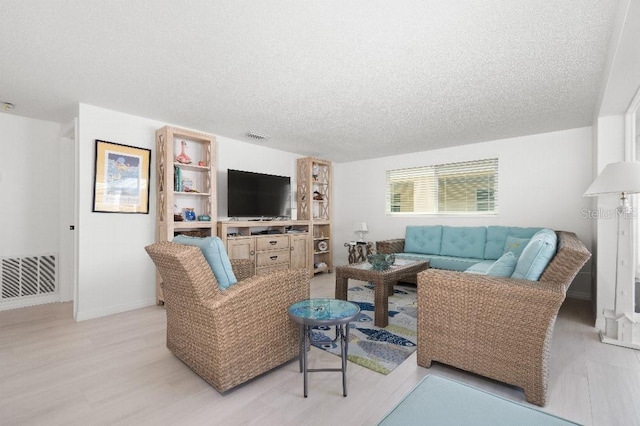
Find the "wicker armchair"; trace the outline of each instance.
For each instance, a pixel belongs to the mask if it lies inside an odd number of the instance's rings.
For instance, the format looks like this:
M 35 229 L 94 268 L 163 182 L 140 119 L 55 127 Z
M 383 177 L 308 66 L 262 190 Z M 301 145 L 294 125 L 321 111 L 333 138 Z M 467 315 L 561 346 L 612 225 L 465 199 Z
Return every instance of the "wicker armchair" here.
M 164 295 L 167 319 L 167 348 L 195 372 L 220 392 L 224 392 L 298 356 L 299 328 L 288 318 L 287 311 L 288 306 L 300 300 L 309 298 L 309 272 L 305 270 L 289 270 L 273 272 L 269 274 L 254 276 L 254 269 L 250 261 L 231 261 L 239 282 L 220 292 L 214 276 L 200 249 L 196 247 L 161 241 L 144 248 L 155 264 L 163 280 L 162 287 Z
M 558 231 L 558 251 L 538 281 L 529 281 L 441 270 L 430 269 L 418 274 L 418 285 L 417 364 L 429 368 L 433 360 L 523 388 L 527 401 L 544 407 L 547 398 L 548 360 L 555 320 L 559 309 L 564 300 L 567 289 L 578 272 L 591 256 L 582 242 L 572 233 Z

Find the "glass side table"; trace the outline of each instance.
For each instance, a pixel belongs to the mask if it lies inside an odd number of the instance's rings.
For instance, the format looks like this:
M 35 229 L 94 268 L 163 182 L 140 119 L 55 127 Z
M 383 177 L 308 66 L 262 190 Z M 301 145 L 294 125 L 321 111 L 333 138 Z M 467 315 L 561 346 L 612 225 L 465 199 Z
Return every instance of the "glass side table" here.
M 301 300 L 288 308 L 288 314 L 291 319 L 300 325 L 299 356 L 300 370 L 303 374 L 304 380 L 304 397 L 308 397 L 308 372 L 331 371 L 342 372 L 343 396 L 347 397 L 347 388 L 346 373 L 349 331 L 348 323 L 354 321 L 360 313 L 360 308 L 355 304 L 347 301 L 328 298 Z M 307 348 L 310 342 L 313 342 L 311 338 L 311 331 L 314 326 L 336 326 L 336 337 L 332 342 L 340 341 L 342 366 L 338 368 L 308 369 Z

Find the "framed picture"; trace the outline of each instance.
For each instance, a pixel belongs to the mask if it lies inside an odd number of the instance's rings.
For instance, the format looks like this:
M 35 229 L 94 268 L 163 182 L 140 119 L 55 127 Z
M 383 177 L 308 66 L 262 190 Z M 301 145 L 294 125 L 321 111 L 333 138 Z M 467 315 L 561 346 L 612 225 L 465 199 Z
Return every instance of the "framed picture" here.
M 92 212 L 131 213 L 149 214 L 149 196 L 150 164 L 151 150 L 100 140 L 96 140 L 93 208 Z

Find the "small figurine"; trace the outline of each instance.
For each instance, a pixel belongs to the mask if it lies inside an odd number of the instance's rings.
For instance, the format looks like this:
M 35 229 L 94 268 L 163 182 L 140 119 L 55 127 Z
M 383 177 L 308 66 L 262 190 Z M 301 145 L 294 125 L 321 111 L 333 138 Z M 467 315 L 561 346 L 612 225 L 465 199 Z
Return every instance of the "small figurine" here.
M 324 199 L 322 194 L 318 191 L 314 191 L 313 195 L 313 199 L 316 200 L 320 200 L 320 201 Z
M 180 163 L 186 164 L 190 164 L 192 162 L 190 157 L 185 153 L 186 143 L 186 141 L 182 140 L 181 143 L 181 153 L 176 157 L 176 161 Z

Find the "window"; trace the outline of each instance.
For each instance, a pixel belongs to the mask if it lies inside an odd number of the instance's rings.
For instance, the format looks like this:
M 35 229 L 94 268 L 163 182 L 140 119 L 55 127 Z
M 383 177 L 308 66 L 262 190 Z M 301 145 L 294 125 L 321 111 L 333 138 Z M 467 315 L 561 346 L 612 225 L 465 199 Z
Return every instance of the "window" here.
M 498 158 L 482 160 L 393 170 L 386 171 L 387 187 L 387 213 L 395 214 L 410 213 L 419 214 L 458 213 L 471 214 L 475 213 L 492 214 L 497 213 L 498 205 L 497 189 L 498 185 Z

